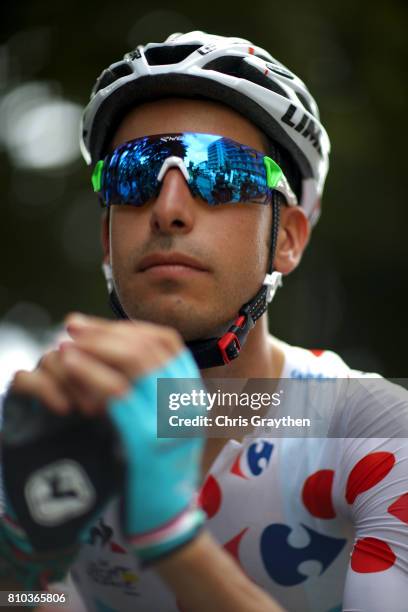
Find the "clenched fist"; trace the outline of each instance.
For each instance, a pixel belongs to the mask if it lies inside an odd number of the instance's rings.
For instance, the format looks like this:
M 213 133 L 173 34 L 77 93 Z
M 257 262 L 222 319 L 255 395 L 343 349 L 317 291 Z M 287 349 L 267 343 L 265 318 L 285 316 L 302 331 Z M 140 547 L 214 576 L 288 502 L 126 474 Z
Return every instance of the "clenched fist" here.
M 201 387 L 202 381 L 194 359 L 175 330 L 146 322 L 114 321 L 74 314 L 66 318 L 66 328 L 73 341 L 62 342 L 57 350 L 47 353 L 33 372 L 18 371 L 8 393 L 3 454 L 7 507 L 10 518 L 21 525 L 26 532 L 23 543 L 18 543 L 4 521 L 4 555 L 10 556 L 10 550 L 33 544 L 32 554 L 39 549 L 50 551 L 58 541 L 59 548 L 82 543 L 86 537 L 85 527 L 118 491 L 123 497 L 121 522 L 131 547 L 141 562 L 151 564 L 193 540 L 204 523 L 204 515 L 197 505 L 197 492 L 203 444 L 202 438 L 157 438 L 157 380 L 163 378 L 188 380 L 187 384 Z M 34 557 L 30 555 L 23 567 L 16 566 L 16 572 L 24 579 L 32 570 Z M 40 513 L 36 499 L 27 498 L 27 491 L 40 488 L 42 492 Z M 21 476 L 18 481 L 13 476 L 18 463 Z M 70 560 L 60 553 L 65 566 Z M 22 441 L 21 430 L 27 431 Z
M 47 353 L 33 372 L 20 371 L 16 373 L 12 385 L 13 392 L 35 396 L 55 412 L 61 414 L 67 413 L 75 407 L 84 414 L 91 416 L 103 412 L 110 397 L 119 397 L 126 393 L 135 379 L 161 366 L 184 349 L 182 337 L 172 328 L 146 322 L 112 321 L 72 313 L 66 319 L 66 328 L 73 341 L 62 342 L 58 349 Z

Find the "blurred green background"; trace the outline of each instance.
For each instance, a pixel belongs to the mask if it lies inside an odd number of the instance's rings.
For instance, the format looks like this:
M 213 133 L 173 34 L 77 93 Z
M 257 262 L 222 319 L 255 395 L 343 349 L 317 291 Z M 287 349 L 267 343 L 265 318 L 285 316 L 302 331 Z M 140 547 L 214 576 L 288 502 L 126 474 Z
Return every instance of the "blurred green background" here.
M 299 269 L 286 279 L 270 310 L 271 332 L 289 342 L 312 348 L 333 348 L 357 369 L 376 370 L 387 376 L 408 376 L 406 350 L 408 342 L 405 296 L 408 289 L 406 167 L 404 132 L 407 106 L 407 11 L 405 2 L 295 1 L 254 0 L 250 3 L 224 2 L 191 3 L 176 1 L 170 3 L 114 1 L 56 3 L 45 0 L 2 4 L 0 19 L 0 152 L 1 210 L 0 239 L 2 248 L 0 286 L 0 368 L 10 368 L 11 361 L 22 362 L 31 342 L 46 343 L 48 330 L 59 324 L 67 311 L 78 310 L 110 317 L 100 265 L 99 228 L 100 210 L 90 188 L 89 172 L 79 155 L 77 134 L 81 108 L 86 104 L 95 79 L 103 69 L 139 43 L 162 40 L 172 32 L 198 29 L 219 34 L 245 37 L 264 47 L 307 82 L 317 101 L 332 142 L 331 168 L 324 198 L 323 214 Z M 26 343 L 17 351 L 19 333 Z

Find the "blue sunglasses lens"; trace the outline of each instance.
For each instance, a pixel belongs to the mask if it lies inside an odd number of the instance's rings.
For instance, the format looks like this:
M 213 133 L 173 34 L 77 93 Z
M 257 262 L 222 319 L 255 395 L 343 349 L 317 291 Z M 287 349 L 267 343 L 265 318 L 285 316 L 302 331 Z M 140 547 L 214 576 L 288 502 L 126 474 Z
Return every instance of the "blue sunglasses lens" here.
M 96 166 L 93 177 L 94 189 L 100 193 L 105 204 L 132 204 L 139 207 L 158 194 L 161 183 L 158 178 L 164 162 L 170 158 L 177 158 L 182 161 L 188 176 L 188 183 L 193 195 L 199 196 L 212 205 L 254 201 L 258 203 L 266 204 L 270 201 L 271 189 L 268 185 L 264 161 L 265 155 L 247 146 L 217 135 L 190 133 L 147 136 L 123 144 Z

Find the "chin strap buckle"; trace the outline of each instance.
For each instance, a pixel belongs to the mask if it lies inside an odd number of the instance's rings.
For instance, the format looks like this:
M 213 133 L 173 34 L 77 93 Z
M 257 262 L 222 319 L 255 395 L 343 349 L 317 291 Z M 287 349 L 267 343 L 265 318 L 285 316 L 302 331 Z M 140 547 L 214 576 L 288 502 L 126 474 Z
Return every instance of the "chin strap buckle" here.
M 240 311 L 239 315 L 227 332 L 218 340 L 217 344 L 223 358 L 224 364 L 229 364 L 231 361 L 239 356 L 241 349 L 241 345 L 244 341 L 250 329 L 254 326 L 254 322 L 247 306 Z
M 282 273 L 275 271 L 270 274 L 266 274 L 263 285 L 267 287 L 266 301 L 268 304 L 272 301 L 275 294 L 278 288 L 282 286 Z

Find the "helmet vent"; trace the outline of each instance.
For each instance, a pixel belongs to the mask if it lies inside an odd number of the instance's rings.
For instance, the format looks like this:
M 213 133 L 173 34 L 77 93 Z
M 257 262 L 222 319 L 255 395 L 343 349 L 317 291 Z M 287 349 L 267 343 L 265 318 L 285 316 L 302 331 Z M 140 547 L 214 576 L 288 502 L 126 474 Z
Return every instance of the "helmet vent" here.
M 123 62 L 109 69 L 104 70 L 98 79 L 93 90 L 93 94 L 95 94 L 100 90 L 106 87 L 115 81 L 120 78 L 128 75 L 134 72 L 128 62 Z
M 263 74 L 261 71 L 244 61 L 244 57 L 230 56 L 224 56 L 211 61 L 206 66 L 202 67 L 207 70 L 214 70 L 223 74 L 227 74 L 231 76 L 245 79 L 281 95 L 288 98 L 287 92 L 272 79 Z
M 271 61 L 271 57 L 266 55 L 259 52 L 255 53 L 254 52 L 254 56 L 259 58 L 266 62 L 270 62 Z
M 212 70 L 235 77 L 242 77 L 242 69 L 243 57 L 237 56 L 226 56 L 222 57 L 219 57 L 211 61 L 202 68 L 208 70 Z
M 202 44 L 190 44 L 186 45 L 161 45 L 157 47 L 153 47 L 149 49 L 145 49 L 145 56 L 149 65 L 165 65 L 179 63 L 185 59 L 196 50 L 202 47 Z

